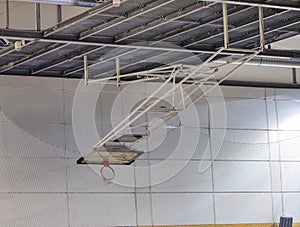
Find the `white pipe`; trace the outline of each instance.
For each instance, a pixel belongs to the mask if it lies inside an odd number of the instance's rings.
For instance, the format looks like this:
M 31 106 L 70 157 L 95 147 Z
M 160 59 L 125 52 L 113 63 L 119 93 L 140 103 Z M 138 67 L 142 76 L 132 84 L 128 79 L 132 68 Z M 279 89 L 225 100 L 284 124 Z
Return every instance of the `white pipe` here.
M 228 18 L 227 3 L 222 3 L 223 11 L 223 23 L 224 39 L 224 48 L 227 49 L 229 45 L 229 40 L 228 25 Z
M 88 59 L 87 55 L 84 55 L 84 84 L 87 85 L 88 85 Z
M 264 24 L 263 13 L 263 9 L 261 6 L 258 8 L 259 14 L 259 24 L 260 40 L 260 47 L 261 51 L 263 51 L 265 47 L 264 32 Z
M 153 93 L 142 103 L 117 126 L 109 133 L 98 143 L 93 147 L 95 148 L 100 147 L 102 146 L 111 139 L 115 135 L 122 131 L 126 128 L 127 124 L 129 125 L 131 124 L 140 117 L 146 112 L 160 101 L 160 100 L 154 102 L 147 108 L 142 112 L 136 116 L 127 123 L 128 119 L 130 119 L 137 111 L 140 108 L 147 103 L 148 99 L 154 97 L 173 77 L 177 75 L 175 73 L 174 75 L 169 77 L 157 90 Z M 221 48 L 211 56 L 191 73 L 186 77 L 178 83 L 175 89 L 177 88 L 187 80 L 194 76 L 197 72 L 205 66 L 218 55 L 225 49 Z M 172 89 L 171 89 L 163 95 L 162 94 L 161 98 L 162 99 L 166 97 L 172 92 L 174 88 Z M 177 73 L 180 71 L 178 69 Z

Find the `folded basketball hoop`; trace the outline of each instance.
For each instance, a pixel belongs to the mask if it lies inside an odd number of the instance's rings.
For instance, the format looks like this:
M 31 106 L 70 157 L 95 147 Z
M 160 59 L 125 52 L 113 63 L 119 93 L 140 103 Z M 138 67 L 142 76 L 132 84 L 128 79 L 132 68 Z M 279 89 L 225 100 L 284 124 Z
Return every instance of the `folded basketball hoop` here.
M 77 164 L 96 164 L 103 165 L 108 162 L 111 165 L 129 165 L 133 163 L 138 157 L 144 153 L 144 152 L 140 151 L 132 150 L 129 149 L 124 146 L 111 146 L 107 147 L 103 147 L 102 149 L 98 150 L 99 149 L 94 149 L 91 153 L 85 156 L 84 156 L 77 160 Z

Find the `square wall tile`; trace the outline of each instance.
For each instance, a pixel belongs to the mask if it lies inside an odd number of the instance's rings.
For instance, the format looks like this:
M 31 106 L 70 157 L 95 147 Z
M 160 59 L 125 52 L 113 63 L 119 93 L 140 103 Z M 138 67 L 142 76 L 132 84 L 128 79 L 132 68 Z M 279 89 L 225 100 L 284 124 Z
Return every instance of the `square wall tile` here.
M 77 91 L 73 90 L 64 90 L 64 115 L 65 123 L 80 124 L 90 124 L 94 123 L 99 124 L 101 123 L 101 119 L 100 96 L 100 91 L 90 90 Z
M 298 89 L 276 89 L 276 99 L 279 100 L 300 100 L 300 94 Z
M 83 78 L 81 79 L 67 78 L 66 80 L 64 77 L 63 82 L 63 87 L 65 90 L 69 90 L 86 91 L 99 91 L 100 89 L 100 83 L 90 83 L 86 86 L 84 83 L 84 79 Z
M 124 118 L 123 111 L 123 107 L 124 103 L 122 101 L 122 95 L 121 93 L 111 92 L 101 92 L 100 97 L 101 114 L 102 118 L 102 124 L 107 125 L 116 125 L 121 122 Z
M 227 115 L 228 122 L 227 127 L 230 128 L 237 128 L 258 129 L 266 129 L 267 127 L 266 113 L 265 100 L 251 99 L 226 99 Z
M 64 127 L 62 124 L 51 124 L 29 123 L 20 123 L 7 122 L 3 123 L 4 127 L 4 131 L 3 131 L 7 153 L 8 156 L 13 158 L 20 157 L 65 157 Z
M 47 123 L 61 123 L 64 121 L 63 116 L 63 90 L 44 89 L 44 90 L 25 88 L 18 88 L 2 87 L 0 90 L 0 103 L 2 110 L 9 119 L 15 122 L 24 122 Z
M 244 98 L 265 99 L 265 89 L 263 88 L 245 87 L 240 87 L 232 86 L 234 87 L 228 86 L 221 86 L 222 94 L 224 97 L 229 98 Z
M 270 180 L 270 174 L 269 163 L 265 162 L 243 161 L 216 161 L 213 163 L 213 167 L 214 181 L 215 191 L 224 192 L 231 192 L 235 191 L 238 192 L 243 191 L 247 192 L 264 191 L 270 191 L 271 187 Z
M 163 160 L 167 159 L 174 160 L 189 160 L 210 159 L 209 138 L 207 129 L 200 129 L 194 128 L 182 127 L 175 129 L 168 129 L 168 131 L 159 133 L 149 138 L 148 143 L 150 151 L 148 149 L 150 159 L 159 159 Z
M 136 195 L 137 199 L 137 225 L 140 226 L 152 226 L 152 210 L 151 197 L 149 193 L 145 193 L 141 194 L 138 194 Z
M 279 136 L 279 132 L 277 131 L 268 131 L 269 141 L 270 157 L 271 160 L 275 160 L 279 161 L 280 159 L 280 153 Z
M 225 99 L 225 103 L 221 98 L 217 98 L 211 97 L 209 102 L 210 106 L 210 120 L 212 128 L 223 128 L 248 129 L 267 129 L 266 109 L 265 104 L 265 100 L 255 99 L 228 98 Z
M 37 90 L 44 91 L 41 89 L 57 89 L 61 90 L 63 87 L 63 79 L 57 78 L 54 79 L 52 78 L 41 77 L 27 76 L 26 77 L 22 76 L 1 75 L 0 80 L 0 87 L 11 87 L 28 88 L 39 89 Z
M 71 194 L 69 197 L 69 208 L 70 226 L 124 226 L 136 226 L 135 198 L 133 194 Z
M 266 96 L 266 100 L 275 100 L 276 94 L 276 89 L 272 88 L 264 88 L 265 90 Z
M 5 124 L 6 123 L 2 123 L 0 120 L 0 157 L 3 158 L 1 157 L 6 157 L 7 155 L 7 153 L 5 143 L 6 143 L 4 130 Z
M 0 192 L 31 192 L 67 192 L 66 160 L 57 158 L 2 158 L 0 160 L 1 164 L 0 169 L 0 174 L 2 181 L 0 185 Z
M 67 196 L 64 194 L 0 194 L 0 201 L 1 205 L 0 210 L 0 226 L 13 226 L 36 227 L 52 227 L 54 226 L 67 227 L 68 225 Z
M 150 168 L 151 167 L 150 162 L 149 160 L 142 160 L 138 159 L 133 163 L 135 170 L 134 168 L 135 181 L 136 189 L 135 187 L 136 192 L 150 192 L 151 185 Z
M 76 164 L 76 159 L 68 159 L 68 188 L 69 192 L 82 192 L 86 193 L 105 192 L 135 192 L 134 170 L 134 166 L 119 166 L 115 165 L 111 167 L 115 170 L 115 176 L 114 180 L 110 183 L 105 182 L 101 176 L 99 172 L 103 165 L 80 165 Z
M 175 169 L 173 174 L 171 171 L 169 179 L 166 174 L 166 179 L 162 183 L 152 186 L 152 191 L 155 192 L 205 192 L 212 191 L 212 177 L 211 168 L 209 165 L 210 162 L 207 163 L 208 168 L 204 171 L 199 172 L 200 163 L 206 161 L 168 161 L 162 163 L 156 162 L 152 162 L 153 166 L 151 166 L 151 182 L 155 182 L 162 175 L 162 172 L 167 172 L 171 169 Z M 180 172 L 175 172 L 177 166 L 184 166 L 182 170 L 177 170 Z M 159 168 L 158 165 L 162 165 Z
M 269 160 L 269 155 L 268 136 L 267 131 L 249 130 L 234 130 L 226 129 L 228 130 L 220 129 L 211 129 L 211 143 L 213 156 L 218 160 Z
M 214 218 L 213 199 L 212 194 L 202 193 L 184 193 L 164 194 L 156 193 L 152 195 L 153 217 L 153 225 L 181 225 L 214 224 Z
M 281 172 L 281 163 L 279 162 L 270 162 L 271 174 L 271 181 L 272 191 L 275 192 L 280 192 L 281 190 L 282 175 Z
M 273 200 L 273 204 L 274 222 L 278 223 L 280 221 L 280 217 L 283 215 L 283 211 L 282 206 L 283 197 L 281 193 L 273 193 L 272 196 Z
M 198 127 L 207 128 L 209 124 L 209 102 L 205 97 L 192 104 L 181 112 L 180 112 L 178 116 L 181 122 L 181 125 L 187 127 L 200 128 Z
M 125 118 L 131 114 L 147 97 L 146 98 L 146 94 L 130 93 L 123 92 L 123 89 L 122 92 L 122 100 L 121 98 L 122 105 L 121 103 L 123 116 Z M 145 114 L 143 114 L 131 124 L 130 125 L 136 126 L 147 122 L 147 115 Z M 117 120 L 118 116 L 118 113 L 114 112 L 112 112 L 112 119 L 116 118 Z M 130 121 L 136 116 L 141 113 L 139 112 L 137 112 L 134 116 L 134 117 L 129 118 L 128 122 L 129 121 Z M 116 104 L 114 104 L 115 108 L 118 107 L 116 105 L 118 105 L 118 101 Z M 149 104 L 148 102 L 147 105 Z
M 50 145 L 56 146 L 56 147 L 61 149 L 65 149 L 64 128 L 64 124 L 49 124 L 29 123 L 16 123 L 16 124 L 20 129 L 38 139 Z
M 283 191 L 300 191 L 299 172 L 300 174 L 300 162 L 283 162 L 282 164 L 281 162 L 282 170 L 282 181 Z
M 281 159 L 284 160 L 294 161 L 296 160 L 300 161 L 300 152 L 299 148 L 300 144 L 300 131 L 280 131 L 279 134 L 279 139 L 280 151 Z
M 276 102 L 274 101 L 266 101 L 267 112 L 268 128 L 273 130 L 277 130 L 278 128 L 277 115 L 277 111 Z
M 289 101 L 285 100 L 287 101 L 277 101 L 278 120 L 279 124 L 279 129 L 284 130 L 300 130 L 300 102 L 296 101 Z
M 272 211 L 272 207 L 271 194 L 261 193 L 220 193 L 215 194 L 215 198 L 216 220 L 217 224 L 229 224 L 236 223 L 234 224 L 245 223 L 272 223 L 273 219 Z
M 285 193 L 283 194 L 284 210 L 284 214 L 287 216 L 293 217 L 293 222 L 300 222 L 300 209 L 299 205 L 300 201 L 300 193 Z
M 122 92 L 128 93 L 139 94 L 145 94 L 146 92 L 146 83 L 144 82 L 140 82 L 142 83 L 138 83 L 123 85 L 121 85 Z
M 65 126 L 66 148 L 66 153 L 68 158 L 78 158 L 86 154 L 90 153 L 91 149 L 92 151 L 93 146 L 97 144 L 103 136 L 102 135 L 102 125 L 85 124 L 81 124 L 79 125 L 67 125 Z

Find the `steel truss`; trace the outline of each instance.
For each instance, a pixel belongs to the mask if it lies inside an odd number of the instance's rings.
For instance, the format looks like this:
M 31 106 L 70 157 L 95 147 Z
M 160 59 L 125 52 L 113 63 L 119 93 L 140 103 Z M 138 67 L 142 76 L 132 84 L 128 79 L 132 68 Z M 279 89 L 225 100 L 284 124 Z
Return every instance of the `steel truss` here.
M 120 147 L 134 150 L 139 142 L 147 139 L 153 131 L 174 118 L 182 111 L 191 106 L 217 87 L 245 64 L 255 57 L 264 50 L 264 36 L 263 11 L 261 7 L 258 7 L 259 17 L 259 23 L 260 45 L 259 49 L 243 49 L 229 48 L 228 21 L 227 8 L 227 4 L 223 2 L 224 47 L 218 50 L 203 62 L 202 64 L 195 66 L 180 64 L 152 69 L 140 72 L 120 75 L 120 63 L 118 57 L 116 60 L 116 76 L 108 78 L 96 79 L 89 80 L 88 75 L 87 59 L 85 57 L 85 80 L 86 84 L 91 83 L 107 82 L 109 80 L 115 80 L 117 85 L 129 83 L 137 83 L 150 80 L 158 80 L 162 82 L 158 88 L 144 100 L 124 119 L 95 145 L 90 153 L 82 158 L 85 163 L 95 163 L 95 158 L 99 157 L 102 161 L 103 153 L 109 156 L 108 152 L 105 151 L 106 144 L 116 141 L 120 144 L 118 137 L 121 138 L 125 131 L 131 130 L 137 127 L 142 127 L 146 126 L 146 132 L 135 140 L 124 141 Z M 147 123 L 132 127 L 134 123 L 149 111 L 156 107 L 160 101 L 168 97 L 172 97 L 172 108 L 161 117 L 162 122 L 150 130 Z M 226 61 L 222 64 L 216 64 L 215 60 L 224 52 L 242 52 L 243 54 L 237 58 Z M 232 69 L 216 81 L 214 77 L 218 69 L 232 63 L 236 64 Z M 202 94 L 192 98 L 195 94 L 204 85 L 208 85 L 208 88 L 202 92 Z M 181 100 L 175 104 L 174 99 L 174 94 L 179 92 L 181 93 Z M 171 83 L 173 84 L 172 88 L 168 88 L 167 91 L 162 94 L 159 93 Z M 128 82 L 125 79 L 133 77 L 137 78 Z M 183 90 L 183 85 L 188 83 L 187 87 Z M 160 98 L 154 99 L 158 93 Z

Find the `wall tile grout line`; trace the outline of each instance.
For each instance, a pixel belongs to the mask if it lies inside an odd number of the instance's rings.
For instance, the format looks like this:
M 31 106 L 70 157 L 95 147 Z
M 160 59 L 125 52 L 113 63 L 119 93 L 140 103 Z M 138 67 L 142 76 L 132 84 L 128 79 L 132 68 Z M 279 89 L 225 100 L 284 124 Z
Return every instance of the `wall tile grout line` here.
M 280 180 L 281 196 L 282 214 L 283 215 L 285 215 L 284 201 L 283 192 L 283 183 L 282 166 L 282 158 L 280 144 L 279 142 L 277 143 L 279 154 L 279 161 L 280 171 Z M 275 95 L 276 99 L 275 103 L 276 121 L 277 129 L 279 129 L 280 128 L 279 121 L 278 105 L 277 96 L 277 90 L 275 90 Z M 277 138 L 280 142 L 280 135 L 278 130 L 277 133 Z
M 267 133 L 269 156 L 269 170 L 270 188 L 271 192 L 275 191 L 274 190 L 273 186 L 273 175 L 272 170 L 271 155 L 270 138 L 269 132 Z M 269 118 L 268 107 L 267 98 L 266 96 L 265 103 L 265 107 L 267 124 L 268 130 L 270 126 Z M 271 194 L 271 199 L 272 213 L 273 223 L 275 223 L 275 219 L 274 204 L 274 198 L 273 193 L 269 193 Z M 267 97 L 267 92 L 265 88 L 265 94 Z

